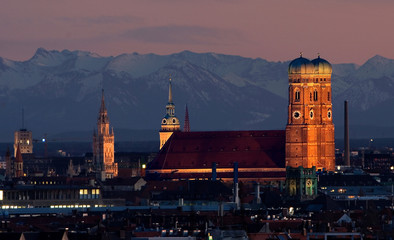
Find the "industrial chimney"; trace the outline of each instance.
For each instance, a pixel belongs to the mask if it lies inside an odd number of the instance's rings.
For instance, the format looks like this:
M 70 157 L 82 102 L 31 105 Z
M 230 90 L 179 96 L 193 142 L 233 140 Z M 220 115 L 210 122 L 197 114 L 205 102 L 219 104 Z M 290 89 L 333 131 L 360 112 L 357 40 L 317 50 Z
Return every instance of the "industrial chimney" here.
M 346 166 L 350 166 L 350 153 L 349 134 L 349 129 L 348 110 L 348 101 L 345 101 L 344 104 L 344 126 L 344 156 L 345 164 Z

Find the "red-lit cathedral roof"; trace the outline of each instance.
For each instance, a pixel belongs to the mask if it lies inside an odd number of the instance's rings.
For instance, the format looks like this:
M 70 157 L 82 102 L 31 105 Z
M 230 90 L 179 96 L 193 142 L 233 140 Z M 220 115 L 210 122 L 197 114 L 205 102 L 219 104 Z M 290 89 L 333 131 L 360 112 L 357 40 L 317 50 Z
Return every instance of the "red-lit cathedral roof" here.
M 218 178 L 232 178 L 233 174 L 232 170 L 234 162 L 238 162 L 239 166 L 239 178 L 285 178 L 285 131 L 281 130 L 274 130 L 272 131 L 224 131 L 202 132 L 174 132 L 163 147 L 156 158 L 148 165 L 148 175 L 152 175 L 156 174 L 162 178 L 168 178 L 172 179 L 181 178 L 209 178 L 212 176 L 211 169 L 214 161 L 217 165 L 217 174 Z

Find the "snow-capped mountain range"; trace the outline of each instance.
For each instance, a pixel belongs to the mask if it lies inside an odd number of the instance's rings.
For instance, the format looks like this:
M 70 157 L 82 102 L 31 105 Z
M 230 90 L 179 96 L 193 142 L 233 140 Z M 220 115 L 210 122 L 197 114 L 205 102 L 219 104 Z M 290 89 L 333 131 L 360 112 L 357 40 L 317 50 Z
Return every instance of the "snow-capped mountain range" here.
M 289 62 L 272 62 L 259 58 L 255 59 L 212 53 L 195 53 L 188 51 L 167 55 L 145 54 L 124 54 L 114 57 L 103 57 L 93 53 L 81 51 L 48 51 L 40 47 L 31 59 L 21 62 L 0 58 L 0 112 L 3 120 L 0 129 L 0 141 L 12 142 L 14 130 L 24 127 L 33 131 L 34 137 L 40 138 L 44 133 L 51 134 L 82 131 L 92 132 L 95 127 L 101 98 L 101 89 L 105 89 L 105 98 L 111 124 L 114 128 L 116 136 L 122 136 L 123 140 L 139 140 L 131 136 L 121 135 L 121 129 L 142 130 L 159 130 L 161 119 L 164 115 L 168 96 L 168 80 L 171 75 L 173 87 L 173 99 L 176 106 L 176 115 L 183 124 L 185 105 L 189 108 L 191 130 L 214 130 L 285 129 L 287 117 L 287 98 L 288 84 L 287 69 Z M 332 82 L 334 122 L 339 131 L 343 125 L 343 100 L 349 100 L 351 133 L 355 137 L 394 137 L 394 61 L 380 56 L 375 56 L 360 66 L 353 64 L 334 64 Z M 22 124 L 22 107 L 24 111 L 24 124 Z

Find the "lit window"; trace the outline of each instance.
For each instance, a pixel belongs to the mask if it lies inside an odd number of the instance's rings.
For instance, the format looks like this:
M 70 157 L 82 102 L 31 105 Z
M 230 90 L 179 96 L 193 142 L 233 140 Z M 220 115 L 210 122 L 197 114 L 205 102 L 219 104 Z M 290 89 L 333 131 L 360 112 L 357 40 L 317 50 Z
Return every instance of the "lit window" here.
M 346 193 L 346 189 L 338 189 L 338 192 L 341 193 Z

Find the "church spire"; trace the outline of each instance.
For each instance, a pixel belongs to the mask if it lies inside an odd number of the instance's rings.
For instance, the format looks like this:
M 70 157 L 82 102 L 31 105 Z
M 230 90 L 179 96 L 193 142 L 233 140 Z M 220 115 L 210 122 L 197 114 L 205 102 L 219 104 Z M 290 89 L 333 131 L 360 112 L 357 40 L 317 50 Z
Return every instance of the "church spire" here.
M 104 95 L 104 89 L 102 89 L 102 96 L 100 109 L 99 114 L 98 120 L 98 124 L 102 123 L 105 124 L 109 124 L 109 118 L 108 120 L 107 110 L 105 106 Z
M 117 163 L 114 162 L 114 135 L 113 128 L 110 132 L 110 124 L 108 115 L 107 110 L 105 106 L 104 93 L 104 88 L 102 90 L 101 104 L 97 121 L 97 134 L 94 130 L 93 137 L 93 156 L 96 173 L 98 178 L 99 178 L 103 181 L 107 178 L 112 178 L 118 176 L 118 168 Z
M 14 177 L 23 177 L 23 160 L 19 144 L 18 143 L 17 150 L 15 161 L 14 164 Z
M 17 151 L 15 159 L 16 162 L 23 162 L 22 153 L 21 155 L 20 146 L 18 143 L 17 150 Z
M 180 124 L 179 120 L 175 115 L 175 105 L 173 102 L 172 93 L 172 89 L 171 76 L 169 79 L 169 91 L 168 102 L 166 106 L 166 114 L 164 117 L 161 122 L 160 139 L 160 149 L 162 148 L 168 139 L 172 134 L 172 133 L 176 131 L 180 131 Z
M 102 89 L 102 97 L 101 102 L 100 113 L 108 112 L 107 111 L 105 106 L 104 95 L 104 89 Z
M 172 103 L 172 88 L 171 81 L 171 77 L 170 75 L 169 82 L 169 98 L 168 102 L 171 103 Z
M 189 116 L 188 109 L 187 105 L 186 105 L 184 125 L 184 132 L 190 132 L 190 127 Z

